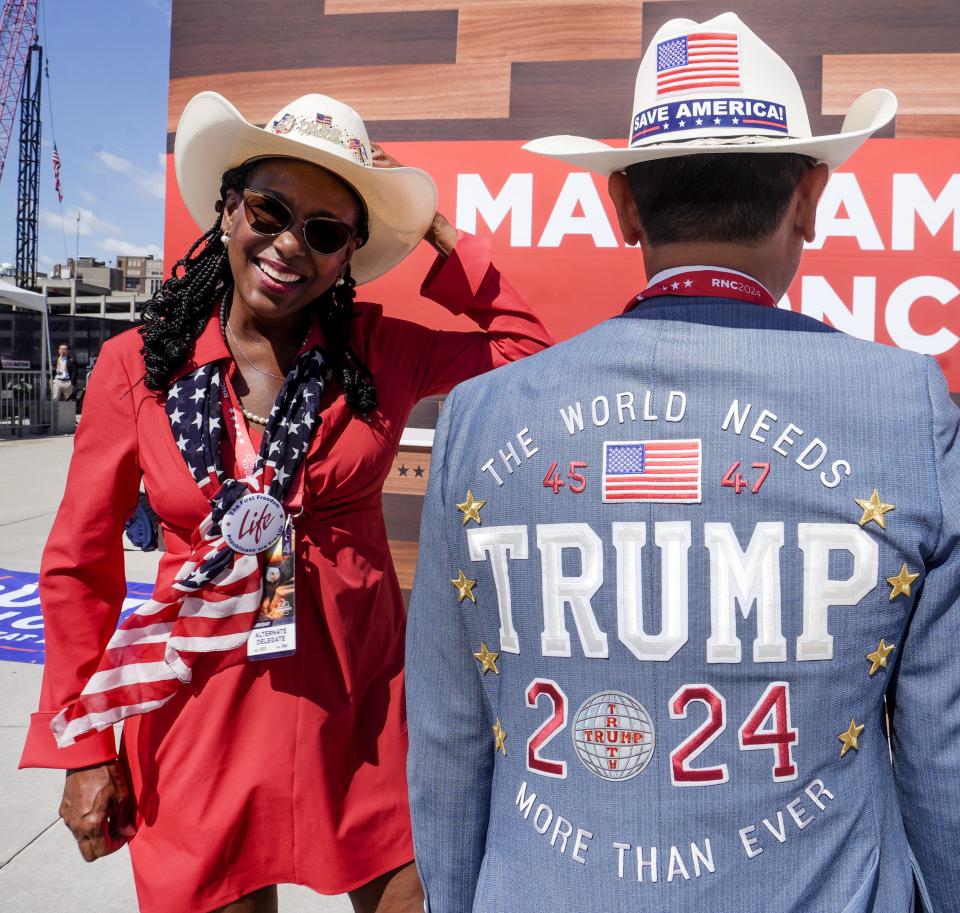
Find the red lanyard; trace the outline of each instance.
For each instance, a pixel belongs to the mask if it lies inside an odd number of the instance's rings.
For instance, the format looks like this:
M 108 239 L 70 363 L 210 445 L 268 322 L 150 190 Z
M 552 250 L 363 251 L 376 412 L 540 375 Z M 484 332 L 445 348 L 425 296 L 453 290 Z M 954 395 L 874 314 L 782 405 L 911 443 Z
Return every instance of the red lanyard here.
M 224 380 L 222 392 L 223 414 L 226 420 L 227 432 L 232 439 L 236 461 L 247 478 L 253 475 L 258 455 L 254 449 L 235 393 L 228 377 L 224 376 Z M 298 467 L 292 484 L 284 505 L 292 512 L 297 513 L 302 506 L 305 482 L 306 454 Z
M 637 296 L 637 301 L 666 295 L 673 296 L 717 297 L 736 299 L 766 306 L 774 307 L 776 303 L 768 290 L 759 281 L 740 273 L 721 269 L 705 268 L 694 268 L 674 273 L 649 286 Z

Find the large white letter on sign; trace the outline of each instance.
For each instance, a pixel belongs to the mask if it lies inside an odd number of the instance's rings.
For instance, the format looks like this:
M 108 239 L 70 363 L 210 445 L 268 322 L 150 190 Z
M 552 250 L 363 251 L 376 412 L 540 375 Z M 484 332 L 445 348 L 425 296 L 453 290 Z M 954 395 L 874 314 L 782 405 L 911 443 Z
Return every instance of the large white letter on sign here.
M 828 630 L 828 612 L 830 606 L 854 606 L 875 588 L 878 579 L 879 553 L 877 542 L 856 524 L 800 523 L 798 527 L 798 544 L 804 555 L 803 628 L 796 647 L 796 660 L 828 660 L 833 658 L 833 639 Z M 846 550 L 853 558 L 853 571 L 847 580 L 832 580 L 829 575 L 830 553 L 836 550 Z
M 762 522 L 757 524 L 746 553 L 742 550 L 731 523 L 704 523 L 705 544 L 710 553 L 711 611 L 711 633 L 707 643 L 707 663 L 740 663 L 742 658 L 741 642 L 737 634 L 736 610 L 738 601 L 743 618 L 748 619 L 753 603 L 757 603 L 757 634 L 753 646 L 753 662 L 785 662 L 787 658 L 786 644 L 781 625 L 781 598 L 779 556 L 784 543 L 784 526 L 782 522 Z
M 542 556 L 542 589 L 544 624 L 542 636 L 542 653 L 546 656 L 571 656 L 571 644 L 565 621 L 565 603 L 570 604 L 584 653 L 587 657 L 604 658 L 608 656 L 607 635 L 599 629 L 590 601 L 603 582 L 603 549 L 601 540 L 587 524 L 581 523 L 537 524 L 537 544 Z M 562 555 L 564 549 L 575 549 L 580 552 L 581 574 L 574 577 L 563 576 Z
M 497 594 L 500 619 L 500 647 L 502 651 L 516 654 L 520 652 L 518 636 L 513 624 L 511 595 L 507 562 L 508 558 L 524 560 L 528 559 L 527 527 L 522 525 L 467 529 L 470 556 L 473 561 L 480 561 L 489 556 Z
M 478 215 L 485 221 L 491 232 L 495 231 L 507 216 L 511 215 L 510 242 L 512 247 L 531 247 L 532 238 L 533 175 L 529 173 L 512 173 L 495 198 L 491 195 L 481 175 L 473 173 L 458 174 L 457 183 L 456 228 L 473 234 L 477 234 L 477 219 Z
M 566 235 L 591 235 L 597 248 L 617 248 L 617 242 L 591 175 L 586 173 L 571 173 L 567 177 L 539 242 L 539 247 L 559 247 Z M 583 215 L 574 215 L 578 205 L 583 210 Z

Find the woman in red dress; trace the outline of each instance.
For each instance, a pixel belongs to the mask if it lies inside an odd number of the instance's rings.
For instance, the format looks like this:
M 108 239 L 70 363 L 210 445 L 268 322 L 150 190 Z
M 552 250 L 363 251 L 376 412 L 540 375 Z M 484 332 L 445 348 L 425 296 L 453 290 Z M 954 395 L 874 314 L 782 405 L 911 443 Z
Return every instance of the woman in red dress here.
M 39 712 L 33 715 L 21 765 L 68 769 L 61 812 L 88 861 L 129 843 L 143 913 L 276 911 L 276 884 L 300 883 L 326 894 L 349 892 L 356 911 L 421 912 L 422 896 L 413 863 L 405 778 L 406 733 L 403 700 L 403 605 L 387 542 L 380 495 L 411 408 L 421 398 L 550 345 L 550 336 L 492 264 L 487 244 L 454 231 L 436 210 L 435 188 L 426 173 L 407 167 L 374 168 L 365 128 L 353 109 L 320 95 L 299 98 L 261 129 L 247 123 L 224 98 L 204 92 L 186 107 L 178 132 L 175 156 L 181 193 L 196 221 L 215 220 L 144 312 L 144 326 L 105 343 L 89 387 L 63 502 L 44 554 L 40 580 L 47 655 Z M 383 315 L 379 305 L 354 302 L 353 286 L 388 271 L 424 237 L 440 252 L 420 292 L 479 325 L 475 332 L 439 332 Z M 121 531 L 136 505 L 141 481 L 163 525 L 166 546 L 153 599 L 117 626 L 125 591 Z M 295 564 L 295 625 L 250 633 L 262 600 L 265 556 L 254 554 L 277 537 Z M 112 723 L 126 719 L 118 755 Z

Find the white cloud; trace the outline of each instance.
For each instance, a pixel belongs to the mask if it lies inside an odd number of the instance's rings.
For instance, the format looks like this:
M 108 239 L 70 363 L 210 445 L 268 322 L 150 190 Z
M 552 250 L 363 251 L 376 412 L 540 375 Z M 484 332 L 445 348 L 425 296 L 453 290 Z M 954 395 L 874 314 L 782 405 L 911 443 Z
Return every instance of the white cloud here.
M 106 150 L 101 150 L 95 151 L 95 156 L 99 162 L 112 171 L 123 174 L 130 174 L 136 170 L 134 164 L 127 159 L 113 154 Z
M 78 196 L 88 204 L 92 204 L 97 202 L 97 197 L 92 193 L 83 189 L 77 190 Z
M 103 149 L 95 151 L 95 157 L 98 162 L 112 172 L 127 176 L 142 195 L 152 199 L 164 200 L 165 195 L 165 156 L 158 155 L 158 168 L 154 170 L 143 168 L 129 160 Z
M 62 228 L 68 235 L 75 236 L 78 230 L 76 213 L 80 213 L 79 235 L 86 236 L 97 234 L 118 234 L 121 230 L 114 224 L 97 216 L 89 209 L 72 207 L 65 211 L 63 215 L 46 210 L 40 210 L 39 221 L 42 225 L 60 230 Z
M 170 23 L 172 18 L 171 13 L 171 0 L 142 0 L 144 5 L 157 11 L 164 15 L 168 24 Z
M 150 197 L 163 200 L 165 196 L 165 175 L 163 171 L 157 171 L 153 172 L 146 172 L 138 176 L 137 183 L 143 193 Z
M 153 244 L 142 245 L 114 238 L 108 237 L 98 242 L 99 247 L 106 253 L 116 256 L 145 256 L 152 255 L 160 260 L 163 256 L 163 249 L 157 245 Z

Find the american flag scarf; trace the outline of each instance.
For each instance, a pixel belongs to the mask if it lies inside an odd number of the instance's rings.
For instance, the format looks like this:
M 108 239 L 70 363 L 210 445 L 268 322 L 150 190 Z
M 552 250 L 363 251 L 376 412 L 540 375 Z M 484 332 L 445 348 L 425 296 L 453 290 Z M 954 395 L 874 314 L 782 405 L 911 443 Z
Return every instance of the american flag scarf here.
M 243 649 L 258 613 L 262 594 L 261 556 L 236 553 L 227 545 L 219 524 L 236 500 L 251 492 L 264 492 L 283 502 L 320 422 L 318 412 L 328 370 L 320 350 L 313 348 L 301 354 L 285 380 L 268 420 L 252 475 L 241 480 L 225 477 L 220 450 L 224 419 L 221 365 L 205 364 L 173 385 L 167 393 L 166 409 L 175 441 L 191 474 L 212 507 L 194 534 L 191 554 L 171 580 L 158 580 L 152 599 L 141 606 L 123 621 L 108 643 L 98 667 L 79 696 L 52 719 L 51 727 L 59 747 L 68 747 L 86 732 L 103 730 L 125 718 L 154 710 L 169 701 L 182 683 L 191 682 L 193 662 L 200 653 Z

